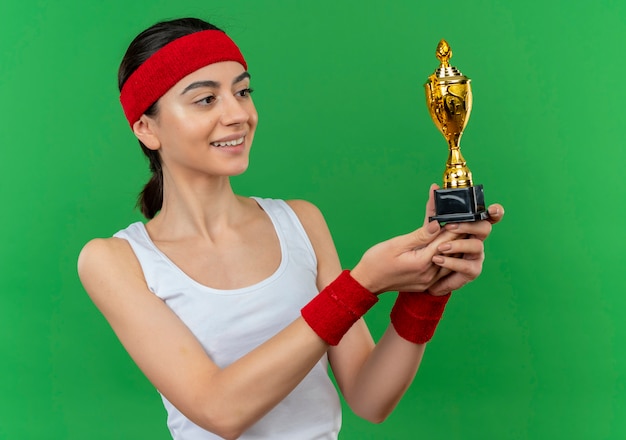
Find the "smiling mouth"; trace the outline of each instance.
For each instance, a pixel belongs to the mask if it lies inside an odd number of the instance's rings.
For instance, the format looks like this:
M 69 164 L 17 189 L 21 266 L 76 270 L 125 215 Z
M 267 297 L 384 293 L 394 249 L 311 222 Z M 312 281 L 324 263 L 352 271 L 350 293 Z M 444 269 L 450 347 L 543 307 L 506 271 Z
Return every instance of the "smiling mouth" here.
M 241 137 L 241 138 L 230 141 L 224 142 L 212 142 L 211 145 L 217 147 L 223 147 L 236 146 L 241 145 L 244 141 L 244 137 Z

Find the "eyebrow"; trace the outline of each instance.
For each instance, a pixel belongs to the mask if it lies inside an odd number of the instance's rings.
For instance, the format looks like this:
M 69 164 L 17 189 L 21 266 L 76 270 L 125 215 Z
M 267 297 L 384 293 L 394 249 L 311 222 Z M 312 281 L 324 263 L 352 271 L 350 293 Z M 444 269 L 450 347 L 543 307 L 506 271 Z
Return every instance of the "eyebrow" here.
M 219 88 L 221 84 L 219 82 L 211 80 L 205 80 L 199 81 L 194 82 L 189 85 L 182 91 L 181 96 L 191 90 L 204 87 L 215 88 Z M 251 75 L 246 71 L 239 75 L 232 81 L 232 85 L 236 84 L 241 81 L 247 78 L 251 78 Z

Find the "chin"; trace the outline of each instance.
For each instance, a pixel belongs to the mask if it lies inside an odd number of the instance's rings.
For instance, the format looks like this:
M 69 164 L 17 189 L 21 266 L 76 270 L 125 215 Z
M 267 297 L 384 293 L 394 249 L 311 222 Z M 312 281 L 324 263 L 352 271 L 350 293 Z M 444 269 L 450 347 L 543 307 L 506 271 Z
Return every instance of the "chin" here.
M 234 168 L 228 174 L 231 176 L 237 176 L 242 174 L 248 169 L 249 163 L 244 163 L 246 164 L 242 164 L 240 167 Z

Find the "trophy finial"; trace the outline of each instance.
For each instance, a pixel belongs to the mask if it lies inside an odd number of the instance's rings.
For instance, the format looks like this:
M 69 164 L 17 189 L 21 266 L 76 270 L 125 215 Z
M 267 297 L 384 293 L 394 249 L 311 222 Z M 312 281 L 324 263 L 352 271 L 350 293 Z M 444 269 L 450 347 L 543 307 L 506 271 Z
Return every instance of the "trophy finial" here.
M 452 51 L 449 45 L 445 39 L 441 39 L 437 47 L 436 51 L 436 55 L 437 59 L 441 62 L 441 67 L 446 68 L 450 66 L 449 61 L 452 56 Z

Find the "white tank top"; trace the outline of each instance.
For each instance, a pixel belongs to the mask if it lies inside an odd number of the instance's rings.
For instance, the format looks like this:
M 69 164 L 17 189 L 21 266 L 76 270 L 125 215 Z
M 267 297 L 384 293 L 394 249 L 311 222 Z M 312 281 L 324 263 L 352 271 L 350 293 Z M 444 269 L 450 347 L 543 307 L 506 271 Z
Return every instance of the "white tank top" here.
M 142 222 L 134 223 L 114 236 L 128 240 L 140 263 L 149 289 L 166 303 L 191 330 L 214 362 L 222 368 L 227 366 L 276 334 L 300 316 L 300 309 L 319 292 L 316 286 L 317 264 L 315 253 L 303 227 L 293 210 L 282 200 L 253 198 L 271 219 L 279 239 L 282 257 L 278 269 L 267 279 L 248 287 L 231 290 L 222 290 L 210 288 L 191 279 L 154 245 Z M 341 407 L 336 390 L 328 375 L 328 361 L 325 355 L 298 386 L 277 406 L 242 435 L 240 439 L 270 439 L 274 440 L 315 439 L 336 439 L 341 426 Z M 175 440 L 199 440 L 220 438 L 191 422 L 162 395 L 168 414 L 168 427 Z

